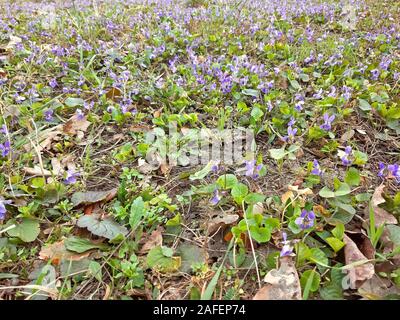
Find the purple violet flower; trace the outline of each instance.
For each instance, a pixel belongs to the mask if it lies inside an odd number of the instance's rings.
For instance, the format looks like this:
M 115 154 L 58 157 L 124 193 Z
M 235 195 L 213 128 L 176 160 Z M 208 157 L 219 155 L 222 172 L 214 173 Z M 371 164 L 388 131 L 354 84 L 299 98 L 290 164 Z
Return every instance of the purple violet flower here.
M 10 200 L 4 200 L 0 199 L 0 220 L 4 220 L 5 219 L 5 215 L 7 211 L 5 206 L 6 204 L 10 204 L 13 202 Z
M 67 171 L 67 173 L 66 177 L 64 181 L 65 184 L 73 184 L 77 182 L 77 178 L 79 175 L 80 174 L 75 172 L 71 169 Z
M 317 160 L 315 158 L 313 161 L 313 167 L 311 173 L 312 174 L 320 176 L 322 173 L 321 168 L 320 170 L 320 166 Z
M 0 148 L 1 156 L 4 157 L 5 157 L 10 153 L 11 149 L 10 143 L 11 142 L 8 141 L 4 142 L 4 144 L 0 144 Z
M 54 111 L 51 109 L 47 109 L 44 113 L 45 120 L 48 122 L 51 122 L 53 119 L 53 115 Z
M 379 165 L 379 171 L 377 175 L 380 177 L 384 177 L 384 172 L 386 167 L 384 163 L 380 162 Z
M 56 79 L 54 78 L 49 81 L 49 86 L 54 89 L 54 88 L 58 86 L 58 83 Z
M 287 241 L 287 235 L 284 231 L 282 234 L 283 241 L 281 242 L 283 245 L 283 246 L 280 253 L 280 257 L 288 256 L 292 254 L 293 252 L 293 247 L 290 243 L 290 241 Z
M 292 126 L 288 126 L 287 133 L 289 134 L 286 136 L 282 137 L 282 140 L 285 141 L 292 140 L 295 136 L 298 130 L 299 129 L 295 128 L 293 130 Z
M 371 76 L 372 80 L 376 81 L 377 80 L 378 80 L 380 73 L 381 72 L 377 69 L 373 69 L 375 70 L 371 70 Z
M 397 179 L 395 180 L 398 182 L 400 182 L 400 168 L 398 164 L 393 164 L 395 165 L 388 165 L 387 167 L 389 172 L 389 176 L 390 176 Z
M 295 223 L 303 230 L 305 230 L 310 228 L 314 226 L 315 215 L 313 211 L 308 211 L 304 209 L 303 209 L 301 213 L 300 217 L 296 218 Z
M 221 197 L 220 197 L 218 189 L 215 189 L 213 193 L 213 196 L 211 200 L 210 201 L 212 205 L 217 205 L 220 200 L 221 200 Z
M 251 160 L 249 161 L 245 161 L 245 167 L 246 171 L 245 175 L 254 179 L 256 179 L 259 177 L 259 173 L 262 168 L 262 164 L 256 165 L 256 160 Z
M 80 109 L 76 109 L 77 119 L 81 121 L 82 120 L 84 119 L 84 114 L 82 110 Z
M 296 102 L 295 107 L 296 110 L 300 112 L 303 108 L 304 102 L 305 104 L 304 100 L 299 100 L 301 101 Z
M 5 135 L 9 134 L 8 133 L 7 127 L 6 124 L 3 124 L 0 128 L 0 133 L 1 133 Z
M 220 161 L 215 161 L 212 166 L 211 169 L 214 173 L 217 173 L 220 169 L 220 165 L 219 167 Z
M 343 165 L 348 166 L 353 162 L 347 158 L 351 155 L 352 151 L 352 148 L 349 146 L 348 145 L 345 149 L 345 155 L 341 157 L 342 163 Z
M 327 131 L 331 130 L 331 125 L 335 118 L 335 115 L 328 116 L 330 115 L 327 113 L 326 112 L 323 116 L 324 122 L 320 127 L 322 129 Z

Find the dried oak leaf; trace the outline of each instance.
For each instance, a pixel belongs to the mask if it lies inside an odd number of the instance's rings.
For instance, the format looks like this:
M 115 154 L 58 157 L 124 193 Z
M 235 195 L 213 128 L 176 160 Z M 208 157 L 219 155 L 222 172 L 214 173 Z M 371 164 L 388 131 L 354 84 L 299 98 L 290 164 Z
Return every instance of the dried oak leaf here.
M 260 289 L 253 298 L 253 300 L 302 300 L 301 287 L 297 271 L 294 263 L 291 257 L 283 257 L 280 261 L 281 263 L 280 268 L 269 271 L 264 280 L 267 284 Z
M 346 265 L 355 264 L 351 268 L 351 272 L 348 273 L 350 278 L 349 281 L 354 284 L 358 287 L 366 280 L 370 279 L 375 273 L 374 266 L 360 250 L 351 238 L 344 234 L 343 240 L 345 244 L 344 251 Z
M 84 133 L 90 125 L 91 123 L 85 119 L 87 118 L 85 117 L 80 118 L 78 115 L 73 115 L 63 126 L 63 132 L 70 135 L 78 135 L 76 134 L 83 135 L 78 132 Z
M 374 192 L 371 200 L 371 204 L 373 208 L 374 213 L 375 225 L 377 228 L 383 224 L 388 225 L 393 225 L 398 223 L 397 218 L 388 212 L 384 209 L 377 205 L 381 204 L 385 202 L 385 200 L 382 195 L 385 185 L 381 184 Z M 389 233 L 386 226 L 380 239 L 381 242 L 386 245 L 390 245 L 391 241 L 390 240 Z M 369 218 L 369 206 L 365 210 L 365 215 Z
M 40 152 L 45 149 L 50 149 L 51 145 L 54 140 L 57 140 L 58 136 L 62 133 L 62 126 L 58 125 L 42 131 L 38 133 L 38 137 L 33 142 L 38 145 L 36 145 L 36 149 Z M 24 145 L 24 149 L 28 152 L 32 151 L 34 148 L 31 141 L 29 141 Z
M 52 176 L 52 172 L 46 169 L 43 169 L 43 170 L 38 166 L 37 165 L 32 168 L 28 167 L 23 167 L 22 169 L 27 175 L 36 176 L 43 176 L 47 177 Z
M 371 279 L 368 280 L 358 289 L 358 293 L 365 299 L 373 300 L 377 300 L 381 299 L 390 294 L 400 294 L 399 289 L 394 285 L 387 279 L 383 279 L 376 275 L 374 275 Z
M 39 259 L 47 261 L 50 260 L 53 265 L 59 265 L 62 260 L 78 261 L 89 256 L 91 252 L 86 252 L 80 254 L 67 250 L 64 243 L 64 240 L 62 240 L 49 245 L 43 247 L 39 253 Z
M 71 200 L 74 206 L 75 207 L 76 207 L 83 204 L 87 205 L 103 201 L 108 201 L 115 197 L 117 192 L 117 188 L 113 188 L 113 189 L 105 191 L 94 191 L 80 192 L 76 192 L 72 195 Z
M 162 228 L 159 228 L 155 230 L 149 235 L 145 238 L 144 243 L 140 251 L 141 254 L 146 253 L 152 249 L 153 248 L 159 246 L 163 245 L 162 244 L 163 237 L 162 236 Z
M 211 234 L 215 232 L 221 227 L 229 225 L 234 223 L 239 219 L 239 215 L 235 214 L 227 214 L 221 213 L 209 220 L 207 224 L 207 230 L 208 234 Z

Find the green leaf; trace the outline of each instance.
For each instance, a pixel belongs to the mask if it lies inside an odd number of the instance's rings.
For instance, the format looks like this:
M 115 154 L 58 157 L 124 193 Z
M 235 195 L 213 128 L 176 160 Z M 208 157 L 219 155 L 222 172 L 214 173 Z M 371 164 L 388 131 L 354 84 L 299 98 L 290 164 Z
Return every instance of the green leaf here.
M 108 246 L 104 244 L 96 244 L 89 240 L 90 239 L 81 238 L 73 236 L 65 240 L 64 243 L 67 250 L 73 251 L 78 253 L 82 253 L 92 249 L 100 249 L 104 250 L 108 248 Z
M 199 171 L 198 171 L 193 174 L 189 176 L 189 178 L 191 181 L 200 180 L 206 177 L 211 171 L 212 166 L 212 162 L 210 161 L 204 168 Z
M 271 238 L 271 229 L 266 227 L 252 226 L 250 226 L 249 229 L 251 236 L 251 237 L 259 243 L 263 243 L 268 242 Z
M 234 186 L 231 191 L 231 194 L 235 201 L 239 204 L 241 204 L 243 200 L 246 196 L 248 193 L 248 186 L 242 183 L 239 183 L 235 185 Z
M 301 74 L 300 75 L 300 79 L 304 82 L 308 82 L 310 79 L 309 75 L 303 73 Z
M 43 188 L 46 184 L 46 182 L 44 178 L 40 177 L 36 177 L 31 180 L 31 187 L 36 189 L 39 188 Z
M 346 173 L 344 181 L 349 185 L 352 186 L 358 186 L 360 183 L 360 176 L 359 172 L 356 168 L 350 167 Z
M 335 197 L 335 193 L 329 189 L 329 188 L 325 186 L 325 187 L 322 188 L 319 192 L 319 196 L 321 196 L 323 198 L 333 198 Z
M 69 97 L 64 101 L 65 105 L 67 105 L 69 107 L 83 106 L 84 104 L 84 100 L 80 98 L 77 98 Z
M 356 212 L 355 208 L 352 206 L 339 201 L 335 201 L 334 204 L 336 207 L 341 209 L 352 215 L 354 215 Z
M 89 266 L 88 265 L 89 272 L 88 273 L 100 282 L 102 281 L 102 269 L 100 264 L 96 261 L 90 261 Z
M 299 265 L 303 265 L 303 263 L 311 257 L 311 253 L 310 249 L 307 245 L 302 242 L 300 242 L 295 245 L 297 256 L 297 261 Z
M 196 245 L 182 243 L 178 248 L 176 252 L 180 255 L 182 262 L 180 269 L 182 271 L 186 273 L 190 273 L 192 271 L 192 267 L 195 265 L 205 263 L 207 259 L 207 254 L 203 247 L 202 249 Z
M 285 150 L 285 148 L 281 148 L 279 149 L 270 149 L 269 151 L 271 158 L 273 158 L 275 160 L 280 160 L 284 158 L 287 153 Z
M 338 223 L 334 229 L 333 228 L 332 233 L 337 239 L 342 240 L 344 235 L 345 228 L 343 223 Z
M 89 269 L 90 260 L 86 258 L 84 258 L 84 259 L 76 261 L 71 260 L 67 259 L 63 259 L 61 260 L 60 269 L 60 275 L 63 277 L 71 277 L 69 276 L 75 277 L 79 277 L 81 276 L 76 274 L 79 273 L 87 273 Z
M 288 225 L 288 228 L 293 232 L 291 233 L 298 234 L 303 230 L 295 223 L 296 218 L 294 216 L 290 221 Z
M 341 287 L 335 284 L 329 284 L 329 285 L 320 289 L 320 294 L 322 299 L 327 300 L 342 300 L 343 298 L 343 292 Z
M 372 108 L 370 104 L 366 100 L 358 98 L 360 99 L 358 99 L 359 103 L 359 108 L 364 111 L 368 111 L 372 110 Z
M 142 198 L 143 197 L 137 197 L 132 203 L 130 211 L 129 221 L 129 225 L 130 225 L 132 230 L 135 230 L 139 225 L 145 213 L 145 209 L 144 202 Z
M 162 272 L 168 273 L 177 271 L 181 265 L 181 258 L 179 257 L 166 256 L 165 253 L 170 256 L 170 248 L 165 249 L 166 247 L 157 246 L 151 249 L 148 254 L 146 260 L 147 265 L 151 268 L 153 268 Z
M 388 229 L 389 233 L 389 237 L 392 242 L 396 245 L 400 245 L 400 227 L 395 225 L 387 225 L 386 228 Z
M 221 188 L 226 189 L 230 189 L 234 187 L 238 182 L 238 181 L 235 175 L 231 174 L 226 174 L 221 176 L 217 179 L 217 183 Z
M 170 219 L 166 222 L 166 226 L 179 226 L 181 223 L 181 215 L 178 213 L 176 216 Z
M 77 222 L 77 225 L 82 228 L 86 228 L 92 233 L 97 236 L 104 237 L 111 240 L 122 234 L 124 236 L 129 232 L 125 227 L 120 225 L 110 218 L 106 218 L 101 221 L 99 215 L 91 214 L 93 215 L 85 215 L 80 217 Z
M 221 264 L 211 280 L 208 285 L 206 289 L 201 297 L 201 300 L 211 300 L 214 291 L 216 286 L 217 286 L 219 278 L 223 269 L 226 259 L 227 258 L 229 253 L 232 248 L 233 244 L 233 239 L 232 239 L 229 244 L 228 248 L 222 261 Z
M 362 165 L 366 164 L 368 160 L 368 156 L 367 154 L 357 150 L 353 152 L 353 154 L 355 158 L 353 164 L 356 165 Z
M 348 184 L 346 183 L 340 183 L 339 186 L 334 193 L 335 197 L 343 196 L 348 194 L 351 193 L 351 190 Z
M 308 132 L 308 136 L 311 140 L 318 139 L 319 139 L 325 136 L 327 132 L 319 127 L 315 126 L 314 127 L 310 127 Z
M 289 81 L 291 86 L 296 90 L 300 90 L 301 88 L 301 87 L 297 80 L 291 80 Z
M 33 280 L 27 285 L 38 285 L 45 289 L 45 288 L 50 289 L 57 291 L 56 286 L 56 272 L 55 268 L 51 265 L 45 265 L 34 270 L 29 275 L 29 279 Z M 31 300 L 47 300 L 49 296 L 48 291 L 44 290 L 27 288 L 24 290 L 28 295 L 32 295 Z
M 340 240 L 334 237 L 329 237 L 324 240 L 332 247 L 332 249 L 336 252 L 340 251 L 344 246 L 346 244 Z
M 249 193 L 244 199 L 244 201 L 248 204 L 255 204 L 261 202 L 263 202 L 265 200 L 266 196 L 258 193 Z
M 314 270 L 306 270 L 302 275 L 300 279 L 300 283 L 303 290 L 304 290 L 303 295 L 305 301 L 308 297 L 308 292 L 314 292 L 318 291 L 320 283 L 321 278 L 319 274 L 319 273 Z M 308 290 L 305 289 L 309 288 L 308 289 Z
M 367 193 L 360 193 L 355 196 L 355 199 L 359 202 L 365 202 L 370 200 L 372 195 L 373 194 Z
M 400 206 L 400 192 L 397 192 L 393 199 L 393 202 L 394 206 Z
M 40 232 L 40 224 L 36 220 L 28 218 L 22 218 L 21 222 L 20 223 L 15 220 L 9 220 L 5 227 L 6 228 L 10 227 L 11 225 L 15 225 L 15 227 L 7 231 L 8 235 L 12 237 L 16 237 L 20 239 L 25 242 L 31 242 L 35 241 Z
M 259 96 L 259 92 L 258 90 L 250 89 L 246 89 L 242 90 L 242 93 L 245 95 L 250 96 L 257 97 Z
M 309 258 L 310 261 L 325 267 L 328 266 L 329 261 L 325 254 L 321 249 L 317 248 L 313 248 L 311 249 L 310 250 L 311 254 Z
M 254 107 L 251 112 L 251 117 L 255 119 L 253 120 L 259 120 L 264 114 L 264 113 L 260 108 L 256 107 Z
M 237 108 L 239 112 L 244 113 L 248 111 L 249 109 L 249 108 L 246 104 L 245 102 L 241 101 L 240 100 L 237 104 Z
M 349 223 L 353 218 L 354 216 L 355 215 L 347 212 L 348 211 L 342 210 L 337 210 L 329 219 L 329 220 L 331 223 L 335 223 L 339 222 L 345 224 Z M 349 210 L 350 208 L 352 206 L 349 206 Z

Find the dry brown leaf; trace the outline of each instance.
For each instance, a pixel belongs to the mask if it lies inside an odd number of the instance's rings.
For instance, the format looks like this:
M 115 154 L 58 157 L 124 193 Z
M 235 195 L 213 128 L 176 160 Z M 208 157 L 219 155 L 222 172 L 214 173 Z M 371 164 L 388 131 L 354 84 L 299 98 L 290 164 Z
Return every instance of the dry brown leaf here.
M 313 191 L 309 188 L 299 189 L 299 186 L 297 185 L 288 185 L 288 190 L 293 191 L 300 195 L 312 195 L 313 193 Z
M 89 256 L 90 255 L 90 251 L 85 252 L 80 254 L 72 252 L 67 250 L 64 244 L 64 240 L 62 240 L 49 245 L 42 248 L 39 254 L 39 259 L 47 261 L 50 260 L 52 264 L 56 265 L 60 265 L 61 260 L 65 260 L 78 261 Z
M 350 283 L 358 287 L 366 280 L 370 279 L 375 273 L 374 266 L 372 263 L 367 261 L 367 257 L 362 253 L 358 247 L 351 238 L 350 239 L 345 233 L 343 240 L 345 244 L 344 251 L 346 265 L 355 264 L 351 268 L 348 274 Z M 362 263 L 363 260 L 366 263 Z
M 314 205 L 313 207 L 313 211 L 318 213 L 326 217 L 329 217 L 331 215 L 329 211 L 325 209 L 322 205 Z
M 262 202 L 258 202 L 253 205 L 253 214 L 263 214 L 264 212 L 264 206 Z
M 133 132 L 147 132 L 151 130 L 152 129 L 151 127 L 147 125 L 136 124 L 131 126 L 130 126 L 129 130 Z
M 268 272 L 264 280 L 267 284 L 260 289 L 253 298 L 253 300 L 302 300 L 301 287 L 297 271 L 294 263 L 291 257 L 284 257 L 280 259 L 281 264 L 279 269 L 274 269 Z
M 293 200 L 294 198 L 294 193 L 290 190 L 286 191 L 281 197 L 281 200 L 283 204 L 286 204 L 287 200 L 289 199 Z
M 62 133 L 62 126 L 58 125 L 42 131 L 38 133 L 37 138 L 35 133 L 34 138 L 32 142 L 36 144 L 36 149 L 40 152 L 45 149 L 49 149 L 52 143 Z M 30 141 L 29 141 L 24 145 L 24 149 L 28 152 L 34 150 L 34 147 Z
M 380 186 L 376 188 L 374 192 L 371 200 L 374 207 L 378 206 L 380 204 L 385 202 L 385 200 L 382 196 L 383 191 L 386 185 L 382 184 Z
M 5 48 L 6 50 L 10 50 L 14 48 L 16 44 L 20 43 L 21 41 L 22 43 L 22 39 L 18 37 L 12 35 L 10 36 L 10 40 L 9 42 Z
M 160 166 L 160 164 L 156 165 L 150 164 L 146 162 L 147 161 L 139 157 L 138 162 L 138 171 L 141 173 L 146 174 L 150 173 L 155 170 L 157 170 Z
M 90 125 L 91 124 L 88 120 L 87 122 L 85 115 L 82 119 L 78 115 L 74 115 L 64 124 L 63 128 L 63 132 L 70 135 L 76 135 L 79 133 L 82 135 L 87 129 Z
M 162 234 L 163 229 L 159 228 L 155 230 L 147 237 L 147 238 L 140 251 L 141 254 L 147 253 L 149 251 L 153 248 L 162 245 L 162 239 L 163 241 Z
M 374 207 L 375 226 L 378 227 L 383 224 L 397 224 L 398 222 L 396 218 L 396 217 L 389 213 L 385 210 L 384 209 L 379 207 Z
M 54 175 L 58 176 L 63 174 L 64 170 L 60 162 L 57 158 L 52 158 L 51 161 L 52 166 L 53 170 L 52 170 Z
M 212 234 L 218 230 L 218 228 L 229 225 L 234 223 L 239 219 L 239 215 L 235 214 L 227 214 L 221 213 L 221 214 L 215 217 L 208 221 L 207 226 L 207 230 L 208 234 Z
M 390 294 L 399 294 L 399 290 L 396 286 L 392 284 L 390 280 L 381 278 L 375 274 L 371 279 L 367 280 L 358 290 L 358 293 L 366 299 L 373 300 L 381 299 Z
M 108 300 L 111 294 L 111 289 L 109 285 L 107 283 L 106 286 L 105 293 L 102 300 Z
M 386 201 L 385 200 L 382 195 L 385 186 L 386 185 L 382 184 L 378 187 L 377 187 L 373 194 L 371 201 L 373 208 L 374 211 L 375 225 L 377 227 L 381 226 L 383 224 L 396 224 L 398 223 L 397 219 L 393 215 L 389 213 L 384 209 L 379 207 L 378 205 L 383 203 Z M 365 210 L 365 214 L 368 218 L 369 216 L 369 208 L 368 206 Z
M 171 169 L 170 165 L 169 167 L 168 164 L 164 163 L 163 163 L 160 165 L 160 169 L 161 171 L 164 175 L 167 174 Z
M 340 140 L 342 143 L 345 142 L 349 141 L 354 135 L 355 133 L 356 132 L 352 129 L 351 129 L 347 131 L 341 136 Z
M 44 169 L 43 170 L 38 166 L 34 166 L 33 168 L 27 167 L 23 167 L 23 171 L 28 175 L 37 176 L 46 176 L 44 177 L 52 176 L 52 172 L 48 170 Z
M 111 100 L 115 101 L 116 99 L 117 98 L 122 96 L 122 91 L 120 89 L 113 87 L 106 93 L 106 97 Z

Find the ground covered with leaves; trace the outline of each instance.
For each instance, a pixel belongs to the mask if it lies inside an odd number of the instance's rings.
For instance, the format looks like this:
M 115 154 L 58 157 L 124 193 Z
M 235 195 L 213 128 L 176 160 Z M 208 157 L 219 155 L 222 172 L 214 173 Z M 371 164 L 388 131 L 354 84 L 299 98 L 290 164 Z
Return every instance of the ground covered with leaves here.
M 400 170 L 399 166 L 400 126 L 400 5 L 398 1 L 334 1 L 300 0 L 208 1 L 70 0 L 50 2 L 1 1 L 0 17 L 0 299 L 396 299 L 400 298 Z M 241 163 L 212 160 L 206 164 L 194 164 L 186 158 L 191 132 L 200 129 L 241 128 L 255 133 L 255 158 L 245 154 Z M 167 135 L 171 123 L 178 125 L 176 135 Z M 157 132 L 159 140 L 149 140 L 148 132 Z M 172 151 L 172 139 L 181 147 Z M 175 166 L 164 159 L 179 159 Z

